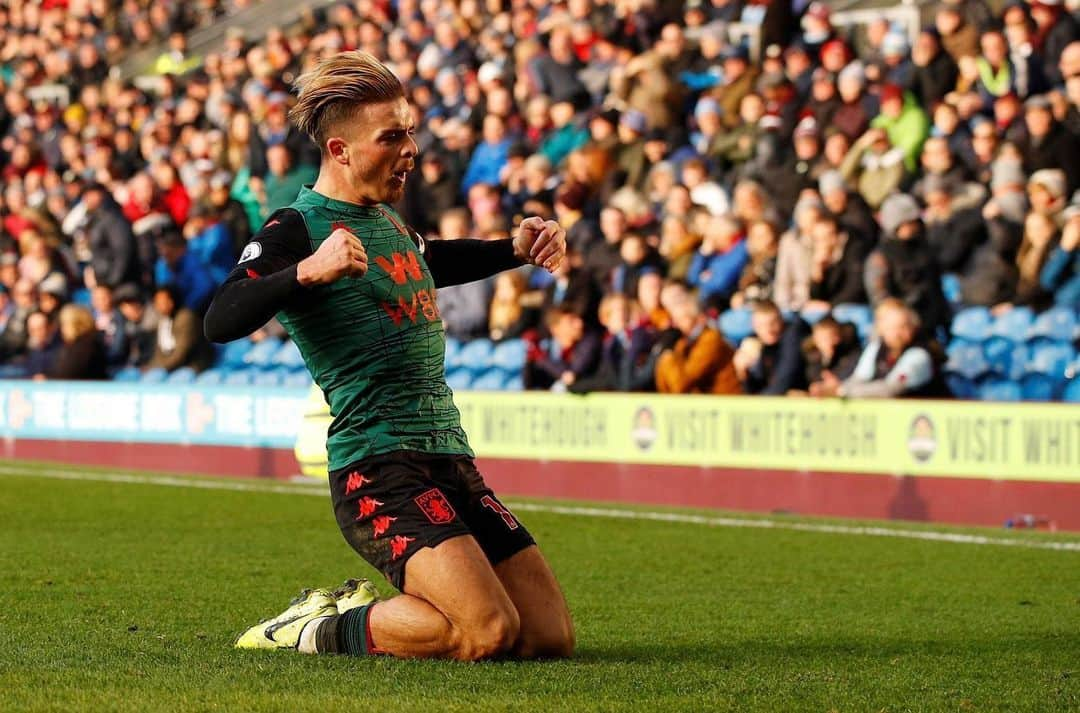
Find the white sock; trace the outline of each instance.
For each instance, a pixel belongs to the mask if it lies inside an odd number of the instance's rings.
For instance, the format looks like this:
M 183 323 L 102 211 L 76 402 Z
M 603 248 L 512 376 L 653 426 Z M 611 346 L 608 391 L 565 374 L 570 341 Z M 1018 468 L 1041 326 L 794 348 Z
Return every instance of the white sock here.
M 332 617 L 328 616 L 316 618 L 307 623 L 300 634 L 297 649 L 300 653 L 307 654 L 317 654 L 316 639 L 316 632 L 319 626 L 325 621 Z

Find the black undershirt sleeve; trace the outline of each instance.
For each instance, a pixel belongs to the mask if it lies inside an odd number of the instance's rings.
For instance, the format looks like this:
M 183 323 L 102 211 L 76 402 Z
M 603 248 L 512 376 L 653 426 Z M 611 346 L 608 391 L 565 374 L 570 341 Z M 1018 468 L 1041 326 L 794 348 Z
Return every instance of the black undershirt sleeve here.
M 216 292 L 204 321 L 204 330 L 208 340 L 221 343 L 244 337 L 259 329 L 291 302 L 307 292 L 297 279 L 297 264 L 312 254 L 310 239 L 302 216 L 295 209 L 283 209 L 273 214 L 245 248 L 237 265 Z
M 497 240 L 462 239 L 454 240 L 432 240 L 424 241 L 424 256 L 437 288 L 462 284 L 486 278 L 500 272 L 518 267 L 523 264 L 514 254 L 512 238 Z

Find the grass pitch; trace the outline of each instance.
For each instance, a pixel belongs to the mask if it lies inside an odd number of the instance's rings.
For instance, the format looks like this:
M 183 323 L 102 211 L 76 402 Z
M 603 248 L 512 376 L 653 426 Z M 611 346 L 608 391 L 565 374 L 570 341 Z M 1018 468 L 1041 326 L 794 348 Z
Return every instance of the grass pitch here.
M 333 522 L 328 497 L 310 497 L 312 488 L 278 487 L 279 492 L 213 490 L 148 484 L 58 480 L 57 468 L 0 466 L 0 710 L 19 710 L 502 711 L 599 710 L 1036 711 L 1080 709 L 1080 553 L 772 529 L 750 529 L 521 511 L 564 585 L 578 629 L 579 655 L 566 662 L 460 664 L 234 651 L 231 640 L 243 627 L 280 610 L 301 587 L 335 585 L 347 577 L 373 574 L 344 543 Z M 1034 532 L 1012 536 L 1047 540 Z

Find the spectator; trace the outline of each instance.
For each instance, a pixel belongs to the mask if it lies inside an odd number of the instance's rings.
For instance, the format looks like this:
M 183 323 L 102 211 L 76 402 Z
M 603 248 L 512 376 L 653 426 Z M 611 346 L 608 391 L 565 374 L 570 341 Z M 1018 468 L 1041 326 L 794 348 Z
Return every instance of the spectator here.
M 818 182 L 818 191 L 825 208 L 838 222 L 840 226 L 852 239 L 868 248 L 877 242 L 879 229 L 871 210 L 862 196 L 849 190 L 842 175 L 837 171 L 828 171 L 821 176 Z
M 477 183 L 486 183 L 492 185 L 499 185 L 501 172 L 507 163 L 510 141 L 506 134 L 505 123 L 501 117 L 492 114 L 485 117 L 483 124 L 483 141 L 475 147 L 470 163 L 461 182 L 462 193 L 467 194 L 470 188 Z
M 738 220 L 729 216 L 714 216 L 709 222 L 709 226 L 701 245 L 691 265 L 688 277 L 690 283 L 699 289 L 702 303 L 712 305 L 726 305 L 737 288 L 739 278 L 748 260 L 748 255 L 743 227 Z
M 488 333 L 494 342 L 519 338 L 530 325 L 530 315 L 523 304 L 527 283 L 525 275 L 519 270 L 497 274 L 494 281 L 494 292 L 489 310 Z
M 936 29 L 925 28 L 920 32 L 912 52 L 913 70 L 911 89 L 915 97 L 923 107 L 932 107 L 940 101 L 955 87 L 958 74 L 958 69 L 955 61 L 941 46 L 939 33 Z
M 469 283 L 439 288 L 437 298 L 446 334 L 454 339 L 465 340 L 487 335 L 489 310 L 494 285 L 494 277 Z M 446 240 L 458 239 L 470 234 L 468 212 L 463 209 L 453 209 L 443 214 L 440 220 L 440 238 Z
M 897 191 L 905 178 L 905 156 L 902 149 L 891 147 L 888 133 L 882 128 L 871 128 L 854 143 L 839 170 L 845 181 L 854 186 L 860 195 L 873 210 L 880 208 L 885 199 Z
M 76 305 L 67 305 L 59 311 L 59 329 L 62 340 L 62 344 L 50 369 L 45 372 L 48 379 L 71 380 L 99 380 L 107 378 L 105 349 L 101 339 L 95 328 L 93 316 L 87 308 Z
M 236 264 L 238 253 L 234 252 L 234 244 L 227 225 L 220 221 L 219 216 L 207 201 L 194 204 L 189 214 L 189 218 L 183 230 L 187 245 L 188 252 L 195 256 L 208 273 L 215 285 L 223 282 Z
M 835 218 L 822 217 L 814 225 L 811 232 L 813 244 L 811 259 L 810 301 L 803 309 L 826 309 L 837 304 L 866 302 L 863 284 L 863 265 L 866 253 L 863 244 L 851 239 L 840 227 Z
M 810 336 L 803 343 L 803 358 L 805 365 L 805 383 L 811 385 L 826 379 L 826 372 L 841 382 L 847 379 L 853 372 L 860 355 L 859 340 L 856 330 L 853 325 L 839 323 L 830 315 L 819 320 L 813 325 Z
M 595 374 L 576 380 L 569 390 L 575 393 L 586 393 L 596 391 L 651 391 L 654 387 L 654 373 L 659 354 L 653 354 L 653 348 L 657 335 L 650 325 L 642 323 L 637 313 L 640 308 L 628 297 L 616 294 L 605 297 L 600 306 L 600 321 L 606 330 L 599 366 Z
M 100 334 L 105 350 L 106 363 L 108 367 L 120 366 L 127 362 L 130 348 L 128 341 L 128 335 L 125 330 L 125 320 L 116 305 L 114 297 L 114 291 L 112 287 L 102 284 L 95 287 L 91 292 L 91 303 L 95 327 Z
M 563 308 L 556 307 L 548 310 L 544 321 L 551 338 L 533 345 L 528 354 L 524 374 L 525 388 L 564 391 L 575 384 L 577 380 L 590 376 L 595 372 L 600 359 L 601 339 L 596 333 L 586 328 L 586 323 L 579 315 Z
M 775 227 L 767 221 L 757 221 L 751 225 L 748 231 L 747 246 L 749 261 L 744 269 L 739 281 L 738 290 L 732 298 L 731 303 L 732 308 L 739 308 L 750 303 L 772 299 L 773 286 L 775 282 L 779 241 Z
M 203 334 L 202 321 L 196 312 L 185 306 L 179 291 L 173 285 L 157 288 L 153 296 L 153 307 L 157 317 L 156 345 L 153 355 L 147 364 L 147 368 L 160 368 L 171 372 L 183 367 L 188 367 L 198 372 L 208 368 L 213 362 L 213 348 Z
M 805 198 L 796 205 L 794 213 L 794 226 L 781 237 L 778 250 L 775 280 L 773 286 L 773 299 L 782 310 L 795 311 L 801 310 L 810 299 L 811 259 L 813 248 L 812 228 L 825 213 L 823 205 L 814 198 Z
M 547 158 L 552 165 L 560 165 L 569 154 L 587 143 L 590 135 L 588 129 L 580 125 L 574 120 L 575 110 L 574 105 L 567 101 L 554 103 L 550 109 L 551 129 L 539 147 L 539 153 Z M 485 138 L 488 134 L 487 129 L 488 118 L 485 118 Z
M 153 356 L 156 345 L 156 337 L 158 320 L 156 311 L 147 308 L 146 302 L 137 286 L 129 284 L 119 286 L 114 292 L 113 297 L 123 318 L 124 340 L 129 344 L 126 365 L 140 367 L 145 366 Z
M 915 170 L 918 157 L 929 130 L 929 120 L 924 110 L 919 106 L 911 95 L 895 84 L 886 84 L 881 91 L 881 113 L 871 123 L 872 128 L 885 129 L 890 145 L 902 150 L 905 166 L 910 172 Z
M 216 286 L 210 273 L 197 256 L 188 250 L 187 242 L 182 235 L 174 230 L 166 229 L 157 237 L 157 246 L 160 256 L 155 266 L 155 282 L 159 287 L 170 286 L 175 288 L 176 297 L 181 306 L 197 314 L 203 314 Z
M 90 268 L 85 278 L 89 287 L 100 283 L 114 287 L 125 282 L 137 282 L 142 278 L 136 241 L 130 225 L 122 214 L 118 206 L 101 184 L 92 184 L 85 189 L 82 200 L 89 218 L 87 229 L 87 243 L 91 255 Z
M 264 218 L 276 211 L 291 204 L 296 198 L 301 188 L 305 185 L 313 184 L 317 173 L 316 169 L 309 165 L 295 165 L 293 154 L 286 144 L 280 143 L 268 147 L 266 154 L 268 173 L 265 180 L 265 197 L 263 203 L 263 212 Z
M 802 343 L 807 331 L 806 323 L 796 316 L 790 324 L 786 325 L 780 310 L 775 303 L 764 301 L 752 305 L 752 320 L 753 336 L 744 339 L 732 360 L 745 394 L 783 395 L 790 391 L 805 388 Z
M 1067 178 L 1067 194 L 1074 192 L 1080 185 L 1080 141 L 1066 130 L 1053 116 L 1051 101 L 1045 96 L 1035 96 L 1026 101 L 1024 107 L 1024 118 L 1027 130 L 1027 137 L 1020 147 L 1020 152 L 1023 157 L 1025 170 L 1030 173 L 1043 169 L 1056 168 L 1064 171 Z
M 1040 284 L 1043 289 L 1052 293 L 1054 302 L 1059 305 L 1076 307 L 1080 306 L 1080 211 L 1074 207 L 1065 212 L 1067 220 L 1060 242 L 1053 250 L 1043 265 L 1040 275 Z M 1021 279 L 1025 279 L 1024 270 L 1024 258 L 1021 258 Z
M 825 372 L 822 380 L 811 385 L 810 394 L 817 396 L 834 396 L 862 398 L 932 397 L 944 396 L 948 393 L 936 364 L 932 349 L 919 340 L 919 324 L 917 314 L 901 300 L 887 299 L 875 309 L 875 335 L 863 352 L 851 377 L 843 381 L 833 374 Z
M 957 187 L 948 177 L 932 174 L 924 179 L 923 187 L 926 205 L 925 220 L 927 241 L 935 255 L 941 273 L 962 272 L 973 256 L 975 250 L 983 244 L 987 238 L 983 214 L 976 208 L 963 208 L 956 205 L 955 194 Z
M 744 97 L 752 92 L 757 80 L 758 71 L 750 65 L 748 49 L 741 45 L 733 45 L 722 54 L 723 61 L 722 70 L 723 83 L 711 92 L 718 101 L 722 110 L 721 116 L 726 127 L 734 129 L 740 122 L 740 106 Z
M 251 238 L 252 232 L 246 211 L 243 205 L 231 196 L 230 191 L 232 179 L 227 172 L 219 171 L 212 175 L 209 182 L 208 204 L 212 214 L 216 216 L 231 238 L 233 256 L 239 256 Z
M 552 308 L 560 308 L 577 314 L 586 320 L 586 325 L 593 326 L 597 323 L 597 311 L 600 301 L 601 293 L 597 288 L 592 277 L 581 264 L 581 257 L 572 248 L 553 274 L 553 278 L 543 289 L 541 310 L 545 315 Z
M 62 346 L 62 341 L 55 321 L 42 312 L 34 312 L 27 317 L 26 324 L 26 352 L 22 359 L 21 366 L 26 376 L 39 380 L 46 379 L 46 375 L 52 373 Z
M 664 308 L 671 316 L 672 325 L 679 333 L 678 341 L 660 355 L 655 368 L 655 379 L 657 390 L 662 393 L 680 393 L 735 394 L 740 390 L 733 363 L 733 351 L 717 330 L 709 326 L 706 316 L 701 312 L 698 302 L 684 287 L 674 284 L 664 290 L 662 297 Z
M 637 303 L 641 310 L 642 322 L 650 326 L 658 333 L 667 330 L 671 327 L 670 316 L 661 304 L 661 298 L 664 281 L 661 275 L 657 272 L 649 272 L 642 275 L 638 282 Z
M 941 288 L 941 281 L 936 255 L 927 241 L 925 227 L 921 219 L 919 207 L 908 194 L 897 194 L 888 198 L 882 207 L 881 214 L 883 237 L 878 247 L 868 258 L 865 269 L 866 291 L 872 305 L 877 306 L 889 298 L 898 298 L 924 317 L 923 324 L 931 331 L 948 323 L 949 312 L 948 305 Z
M 606 291 L 609 287 L 610 276 L 621 259 L 620 246 L 627 233 L 628 225 L 625 212 L 613 206 L 607 206 L 600 212 L 600 231 L 603 241 L 595 242 L 584 256 L 584 266 L 600 292 Z
M 689 224 L 688 218 L 669 214 L 661 223 L 660 234 L 659 254 L 667 262 L 667 275 L 673 279 L 685 279 L 688 274 L 697 249 L 701 243 L 701 236 L 693 232 Z
M 460 203 L 455 177 L 447 169 L 446 159 L 439 151 L 431 150 L 422 154 L 420 161 L 420 170 L 409 175 L 410 186 L 406 189 L 402 214 L 407 223 L 423 235 L 428 236 L 438 233 L 439 217 Z

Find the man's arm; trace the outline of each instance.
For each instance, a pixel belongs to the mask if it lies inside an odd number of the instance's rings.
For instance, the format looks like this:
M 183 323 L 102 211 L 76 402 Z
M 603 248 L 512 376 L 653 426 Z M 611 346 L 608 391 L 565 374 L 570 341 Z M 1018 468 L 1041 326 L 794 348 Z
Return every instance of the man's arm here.
M 532 264 L 553 271 L 564 257 L 566 244 L 565 231 L 554 222 L 532 217 L 522 221 L 514 238 L 488 241 L 472 239 L 423 241 L 413 230 L 413 237 L 421 248 L 437 288 L 475 281 L 524 264 Z
M 348 275 L 363 275 L 367 270 L 367 256 L 359 239 L 344 228 L 336 230 L 312 254 L 310 239 L 302 217 L 294 209 L 284 209 L 274 213 L 245 249 L 237 266 L 216 293 L 204 322 L 205 335 L 213 342 L 225 342 L 245 336 L 259 329 L 279 311 L 311 287 L 332 283 Z

